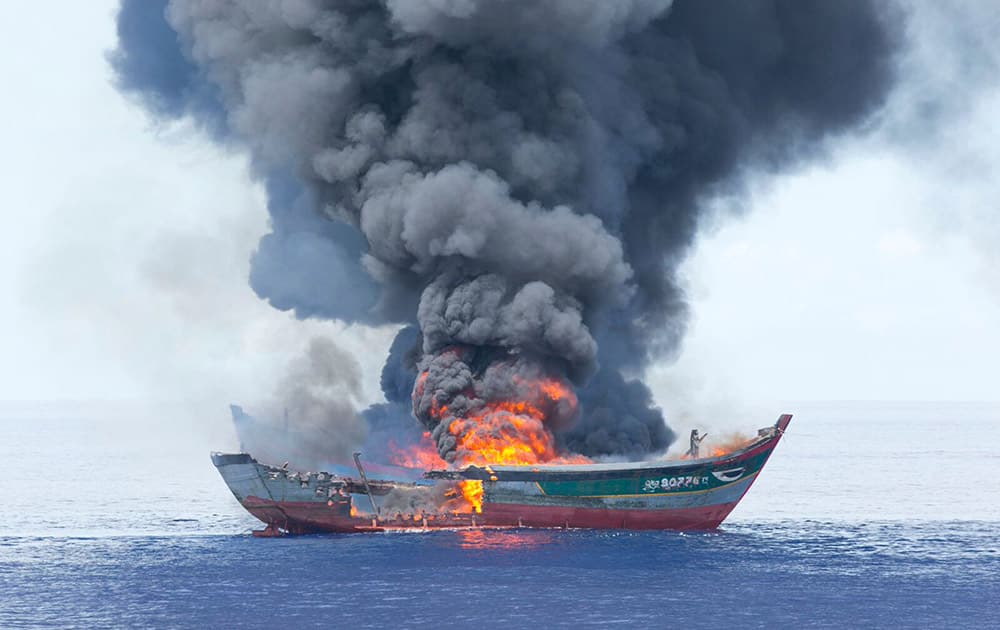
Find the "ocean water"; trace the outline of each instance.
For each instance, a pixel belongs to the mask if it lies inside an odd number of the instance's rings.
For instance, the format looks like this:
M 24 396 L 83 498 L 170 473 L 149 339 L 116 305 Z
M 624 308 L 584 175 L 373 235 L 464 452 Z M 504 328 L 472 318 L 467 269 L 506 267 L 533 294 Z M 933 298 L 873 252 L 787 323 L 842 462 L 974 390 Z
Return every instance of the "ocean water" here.
M 0 488 L 4 517 L 0 524 L 0 627 L 115 627 L 540 628 L 716 628 L 720 626 L 850 628 L 1000 628 L 1000 404 L 812 403 L 775 408 L 738 424 L 749 430 L 770 423 L 780 410 L 797 413 L 790 429 L 750 493 L 718 531 L 697 533 L 534 530 L 309 536 L 260 540 L 249 535 L 258 525 L 232 498 L 208 460 L 208 451 L 228 444 L 207 444 L 206 433 L 111 413 L 24 408 L 0 410 Z

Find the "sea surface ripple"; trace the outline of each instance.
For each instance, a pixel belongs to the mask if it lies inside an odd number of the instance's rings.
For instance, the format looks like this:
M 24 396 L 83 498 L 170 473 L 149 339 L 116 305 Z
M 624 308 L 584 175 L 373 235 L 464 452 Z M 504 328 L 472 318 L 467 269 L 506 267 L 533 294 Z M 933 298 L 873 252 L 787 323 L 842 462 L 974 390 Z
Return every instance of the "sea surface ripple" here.
M 264 540 L 247 535 L 211 535 L 0 538 L 0 627 L 255 627 L 410 628 L 433 627 L 470 628 L 578 627 L 704 628 L 735 624 L 744 627 L 1000 627 L 1000 560 L 994 523 L 961 522 L 848 524 L 832 522 L 792 521 L 738 524 L 710 533 L 562 531 L 529 530 L 314 536 Z

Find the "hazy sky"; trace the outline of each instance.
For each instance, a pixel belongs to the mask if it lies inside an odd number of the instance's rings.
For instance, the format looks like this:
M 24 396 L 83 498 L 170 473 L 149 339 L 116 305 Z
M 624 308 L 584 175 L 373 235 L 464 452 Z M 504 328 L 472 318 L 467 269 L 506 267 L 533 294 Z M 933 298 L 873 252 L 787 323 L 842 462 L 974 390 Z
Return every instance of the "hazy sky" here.
M 1000 84 L 997 80 L 998 23 L 985 3 L 921 9 L 910 32 L 918 46 L 905 60 L 904 81 L 885 112 L 866 130 L 832 145 L 828 159 L 776 177 L 758 179 L 739 218 L 723 207 L 685 267 L 693 314 L 691 333 L 677 364 L 655 368 L 650 384 L 666 409 L 715 401 L 867 399 L 999 399 L 995 368 L 1000 360 Z M 6 87 L 0 105 L 5 230 L 0 234 L 4 299 L 0 315 L 5 340 L 0 367 L 0 400 L 180 400 L 219 406 L 260 396 L 313 334 L 327 335 L 357 354 L 367 375 L 366 388 L 373 399 L 379 390 L 377 375 L 394 332 L 295 320 L 259 301 L 247 286 L 248 258 L 267 223 L 263 191 L 247 177 L 243 157 L 214 147 L 187 126 L 159 127 L 111 88 L 104 52 L 114 45 L 114 2 L 62 3 L 56 18 L 50 4 L 17 3 L 0 7 L 0 32 L 8 52 L 0 61 Z

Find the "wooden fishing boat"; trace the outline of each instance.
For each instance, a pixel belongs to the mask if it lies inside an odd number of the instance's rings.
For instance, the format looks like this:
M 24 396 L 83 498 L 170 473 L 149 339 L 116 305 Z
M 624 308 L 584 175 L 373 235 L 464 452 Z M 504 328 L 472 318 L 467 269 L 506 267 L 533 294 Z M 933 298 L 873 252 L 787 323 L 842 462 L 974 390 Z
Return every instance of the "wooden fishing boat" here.
M 258 462 L 247 453 L 230 454 L 212 453 L 213 462 L 240 504 L 268 526 L 260 535 L 470 528 L 568 528 L 692 530 L 717 528 L 751 487 L 780 440 L 792 417 L 783 414 L 774 425 L 759 430 L 756 437 L 732 452 L 710 457 L 628 463 L 602 463 L 526 466 L 469 466 L 454 470 L 402 471 L 391 478 L 370 478 L 357 456 L 357 476 L 334 472 L 299 472 Z

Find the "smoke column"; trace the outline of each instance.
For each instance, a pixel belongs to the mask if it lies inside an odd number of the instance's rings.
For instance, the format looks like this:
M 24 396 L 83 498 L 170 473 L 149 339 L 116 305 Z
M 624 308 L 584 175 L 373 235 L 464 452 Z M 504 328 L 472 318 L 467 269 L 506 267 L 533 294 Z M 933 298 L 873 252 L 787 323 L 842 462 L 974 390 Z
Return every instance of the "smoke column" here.
M 369 426 L 356 411 L 362 393 L 361 368 L 353 356 L 325 338 L 313 338 L 302 355 L 293 359 L 269 399 L 260 403 L 260 416 L 251 416 L 237 406 L 230 406 L 243 448 L 273 461 L 291 460 L 298 465 L 314 468 L 328 462 L 341 463 L 351 461 L 352 454 L 368 437 Z
M 118 21 L 119 46 L 109 56 L 119 87 L 159 118 L 193 117 L 215 139 L 248 152 L 269 193 L 272 227 L 252 258 L 251 286 L 262 298 L 297 315 L 378 324 L 407 323 L 400 346 L 420 342 L 419 358 L 407 365 L 396 347 L 382 376 L 391 407 L 409 385 L 413 413 L 431 430 L 441 455 L 455 461 L 474 438 L 506 440 L 512 432 L 540 438 L 540 448 L 594 455 L 639 455 L 665 449 L 673 438 L 641 377 L 649 362 L 677 353 L 688 315 L 676 271 L 695 239 L 706 200 L 737 190 L 746 172 L 769 172 L 811 157 L 826 138 L 861 124 L 883 103 L 892 81 L 897 28 L 881 3 L 861 1 L 781 0 L 696 2 L 661 0 L 291 0 L 268 2 L 122 0 Z

